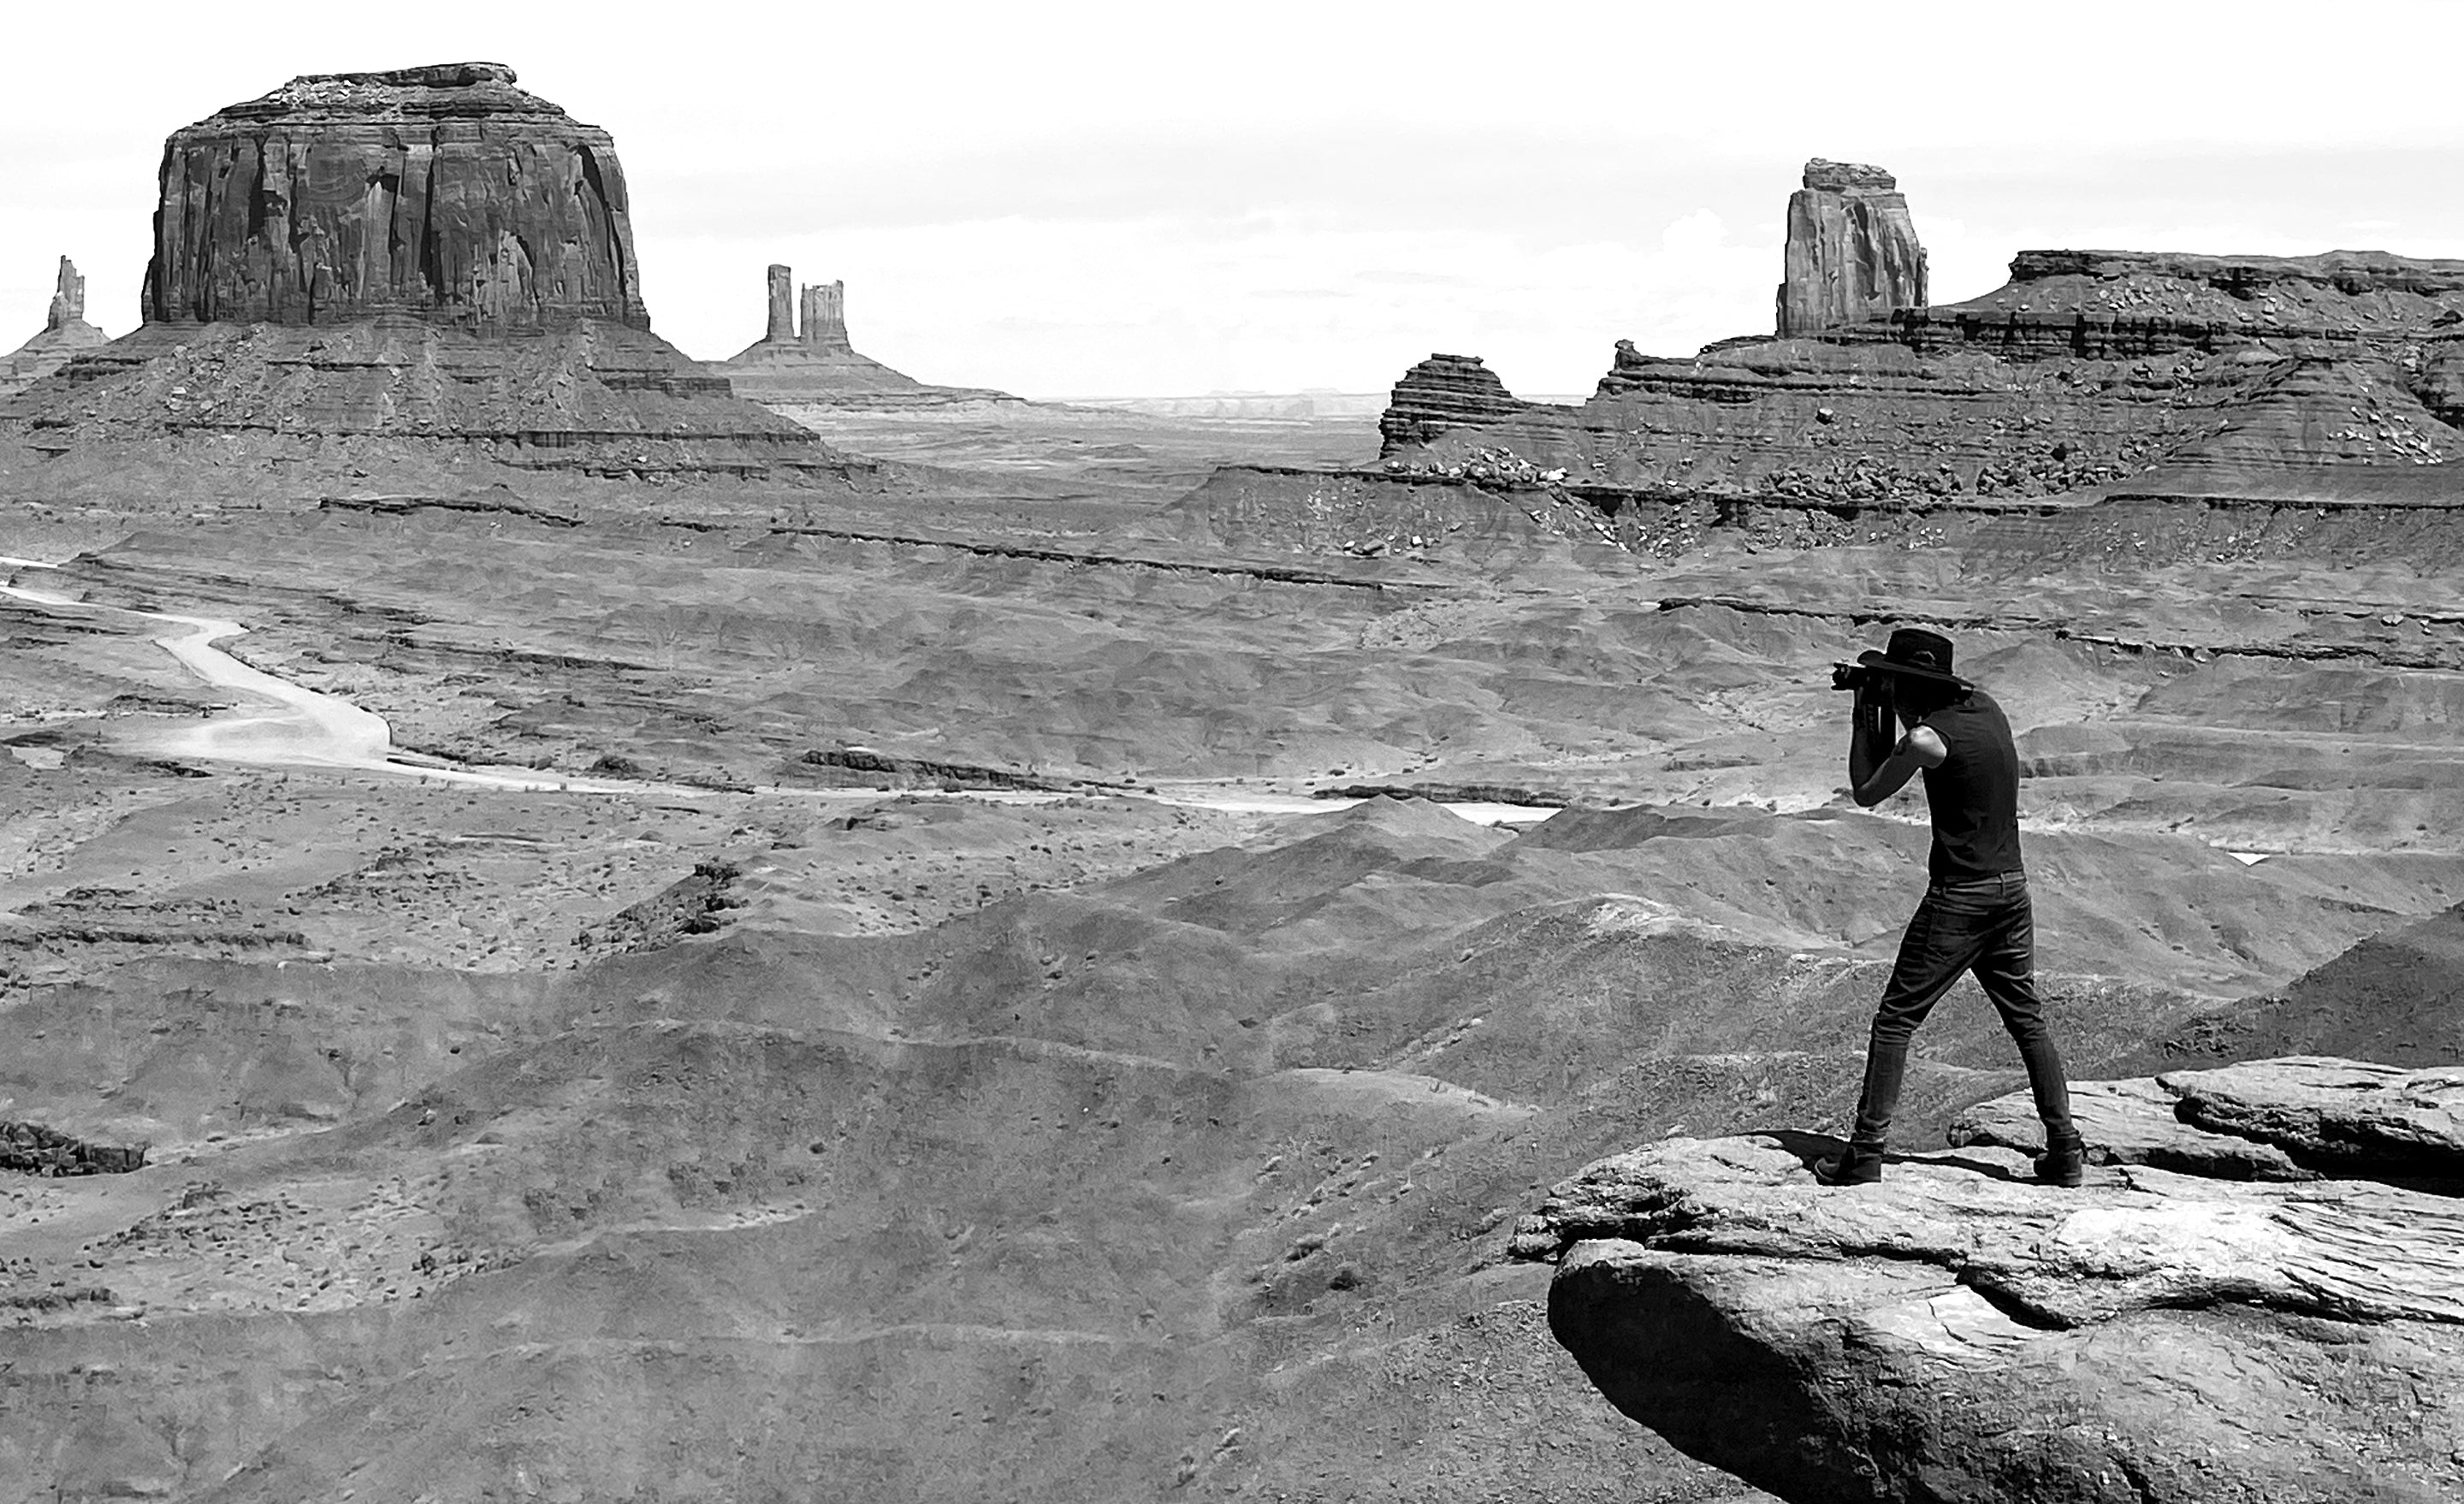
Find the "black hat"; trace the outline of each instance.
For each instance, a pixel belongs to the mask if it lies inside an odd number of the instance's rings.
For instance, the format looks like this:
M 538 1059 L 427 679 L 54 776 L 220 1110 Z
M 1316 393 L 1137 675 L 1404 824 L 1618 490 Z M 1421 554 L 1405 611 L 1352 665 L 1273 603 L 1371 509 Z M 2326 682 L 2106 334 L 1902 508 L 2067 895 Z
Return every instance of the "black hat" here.
M 1952 675 L 1953 647 L 1947 638 L 1924 629 L 1904 628 L 1893 630 L 1885 652 L 1865 651 L 1859 654 L 1859 663 L 1870 669 L 1879 669 L 1916 678 L 1971 689 L 1968 681 Z

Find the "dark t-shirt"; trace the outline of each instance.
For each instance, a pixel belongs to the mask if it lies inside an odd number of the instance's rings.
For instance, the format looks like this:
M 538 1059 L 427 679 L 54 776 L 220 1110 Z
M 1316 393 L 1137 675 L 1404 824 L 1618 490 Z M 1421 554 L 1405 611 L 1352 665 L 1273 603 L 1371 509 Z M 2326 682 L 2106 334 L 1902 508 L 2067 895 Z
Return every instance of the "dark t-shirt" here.
M 1921 723 L 1935 730 L 1948 749 L 1944 764 L 1923 771 L 1933 833 L 1928 871 L 1935 879 L 1950 881 L 1973 880 L 2023 870 L 2016 807 L 2019 763 L 2010 724 L 1998 704 L 1981 689 L 1964 699 L 1925 717 Z

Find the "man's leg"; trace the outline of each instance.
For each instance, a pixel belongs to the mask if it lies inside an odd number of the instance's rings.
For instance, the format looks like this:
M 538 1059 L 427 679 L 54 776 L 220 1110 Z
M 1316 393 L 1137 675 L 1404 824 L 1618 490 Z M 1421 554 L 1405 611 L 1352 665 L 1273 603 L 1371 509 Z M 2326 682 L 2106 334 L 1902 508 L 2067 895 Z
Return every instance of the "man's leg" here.
M 2033 977 L 2034 936 L 2032 904 L 2022 882 L 1974 963 L 1973 972 L 1998 1012 L 2028 1071 L 2032 1096 L 2045 1132 L 2048 1157 L 2038 1164 L 2039 1177 L 2076 1184 L 2083 1147 L 2070 1115 L 2066 1077 L 2058 1051 L 2045 1023 Z
M 1837 1161 L 1826 1161 L 1815 1169 L 1818 1178 L 1834 1183 L 1879 1178 L 1880 1161 L 1902 1092 L 1910 1040 L 1934 1005 L 1975 958 L 1978 943 L 1972 917 L 1961 911 L 1964 906 L 1930 888 L 1903 934 L 1894 970 L 1879 1004 L 1871 1030 L 1862 1090 L 1847 1155 Z

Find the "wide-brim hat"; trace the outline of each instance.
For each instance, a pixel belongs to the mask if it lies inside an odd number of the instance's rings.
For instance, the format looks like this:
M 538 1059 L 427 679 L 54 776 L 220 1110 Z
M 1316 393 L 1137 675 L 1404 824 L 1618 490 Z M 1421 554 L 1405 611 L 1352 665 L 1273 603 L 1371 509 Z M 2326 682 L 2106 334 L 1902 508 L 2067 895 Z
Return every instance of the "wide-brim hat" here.
M 1972 689 L 1970 682 L 1953 674 L 1953 647 L 1947 638 L 1924 629 L 1905 628 L 1893 630 L 1884 651 L 1866 650 L 1858 659 L 1862 666 L 1910 677 Z

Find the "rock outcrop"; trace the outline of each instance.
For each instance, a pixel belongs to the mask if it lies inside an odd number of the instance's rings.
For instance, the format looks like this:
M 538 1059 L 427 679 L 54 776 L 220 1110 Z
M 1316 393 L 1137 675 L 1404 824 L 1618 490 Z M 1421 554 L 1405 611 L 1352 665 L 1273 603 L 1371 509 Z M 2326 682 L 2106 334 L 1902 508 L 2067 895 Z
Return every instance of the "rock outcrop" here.
M 773 263 L 767 270 L 767 327 L 764 337 L 717 366 L 739 397 L 792 411 L 796 408 L 930 406 L 969 401 L 1019 401 L 1008 393 L 983 388 L 944 387 L 922 383 L 852 349 L 846 320 L 844 281 L 806 286 L 796 292 L 790 266 Z
M 2013 1102 L 1986 1104 L 1955 1130 L 1965 1148 L 1893 1160 L 1881 1183 L 1837 1191 L 1816 1186 L 1806 1162 L 1833 1142 L 1797 1134 L 1668 1141 L 1595 1163 L 1554 1189 L 1515 1235 L 1520 1257 L 1560 1260 L 1551 1295 L 1551 1330 L 1614 1404 L 1682 1448 L 1789 1500 L 2192 1504 L 2224 1499 L 2443 1501 L 2464 1495 L 2464 1070 L 2404 1071 L 2349 1061 L 2301 1057 L 2083 1088 L 2086 1133 L 2105 1162 L 2076 1191 L 2029 1181 Z
M 1783 279 L 1776 294 L 1776 333 L 1783 340 L 1881 318 L 1899 308 L 1921 307 L 1928 300 L 1926 260 L 1906 204 L 1892 175 L 1879 167 L 1815 158 L 1804 166 L 1800 189 L 1792 196 L 1788 210 Z
M 147 322 L 256 322 L 326 325 L 393 312 L 484 331 L 565 327 L 586 318 L 649 329 L 629 224 L 629 201 L 610 136 L 516 86 L 512 68 L 473 61 L 383 72 L 306 76 L 173 133 L 165 144 L 143 311 Z
M 1517 417 L 1537 405 L 1517 400 L 1480 357 L 1436 353 L 1410 368 L 1395 386 L 1379 425 L 1384 453 L 1391 454 L 1407 446 L 1424 443 L 1447 429 L 1488 425 Z
M 394 484 L 446 493 L 505 478 L 471 473 L 473 459 L 522 472 L 649 480 L 729 478 L 842 485 L 860 469 L 800 427 L 735 395 L 726 380 L 651 334 L 639 285 L 625 180 L 608 134 L 519 89 L 501 63 L 457 63 L 385 72 L 308 76 L 173 133 L 165 145 L 143 323 L 134 334 L 79 353 L 0 409 L 0 471 L 11 439 L 54 484 L 155 471 L 192 490 L 225 475 L 254 490 L 278 474 L 329 495 L 383 465 Z
M 0 1169 L 49 1177 L 63 1177 L 128 1173 L 143 1167 L 147 1152 L 145 1146 L 120 1147 L 92 1143 L 35 1122 L 0 1121 Z
M 1845 520 L 1873 509 L 2006 508 L 2013 500 L 2195 498 L 2293 504 L 2448 505 L 2463 498 L 2438 469 L 2464 453 L 2464 264 L 2361 251 L 2282 258 L 2068 250 L 2020 252 L 2005 287 L 1961 303 L 1923 305 L 1923 263 L 1886 174 L 1815 162 L 1791 206 L 1790 279 L 1781 292 L 1781 337 L 1727 339 L 1687 357 L 1650 356 L 1622 341 L 1591 399 L 1578 408 L 1454 415 L 1436 403 L 1389 409 L 1387 469 L 1411 476 L 1447 473 L 1507 450 L 1537 471 L 1562 470 L 1610 511 L 1626 500 L 1676 498 L 1727 508 L 1747 501 L 1831 511 Z
M 54 296 L 50 300 L 45 327 L 6 358 L 0 358 L 0 397 L 19 390 L 66 363 L 76 352 L 105 343 L 106 335 L 84 319 L 85 280 L 65 254 L 59 261 Z

